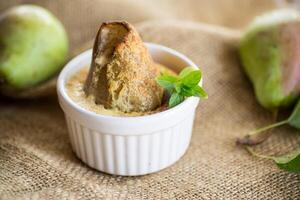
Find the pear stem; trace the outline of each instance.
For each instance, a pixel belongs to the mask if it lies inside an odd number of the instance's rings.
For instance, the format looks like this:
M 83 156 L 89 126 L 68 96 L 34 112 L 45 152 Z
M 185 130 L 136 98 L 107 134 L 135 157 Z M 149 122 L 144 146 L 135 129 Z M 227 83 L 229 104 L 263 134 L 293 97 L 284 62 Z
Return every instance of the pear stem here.
M 245 147 L 246 149 L 251 155 L 259 158 L 268 159 L 270 160 L 274 158 L 275 157 L 260 154 L 256 153 L 251 147 L 247 146 Z
M 249 133 L 249 135 L 255 135 L 265 131 L 269 129 L 281 126 L 288 123 L 288 119 L 281 121 L 267 126 L 263 127 Z
M 261 134 L 261 133 L 273 128 L 280 126 L 281 126 L 288 123 L 289 121 L 287 118 L 286 120 L 278 122 L 279 123 L 272 124 L 261 128 L 253 131 L 248 134 L 242 138 L 238 138 L 236 142 L 238 143 L 236 144 L 249 145 L 256 145 L 266 140 L 271 134 L 271 132 L 267 132 L 263 134 Z

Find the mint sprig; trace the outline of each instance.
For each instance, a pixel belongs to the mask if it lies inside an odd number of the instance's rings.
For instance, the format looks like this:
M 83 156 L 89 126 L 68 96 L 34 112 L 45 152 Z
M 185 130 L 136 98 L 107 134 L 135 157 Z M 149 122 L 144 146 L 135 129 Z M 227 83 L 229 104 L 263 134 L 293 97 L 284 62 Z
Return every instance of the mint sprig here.
M 199 86 L 199 83 L 202 77 L 202 74 L 200 70 L 195 69 L 191 67 L 186 67 L 188 68 L 183 69 L 178 76 L 174 76 L 167 74 L 163 74 L 156 79 L 157 83 L 162 87 L 167 90 L 170 94 L 170 98 L 168 104 L 170 108 L 175 106 L 184 101 L 186 97 L 194 96 L 202 98 L 208 98 L 207 94 L 203 89 L 203 88 Z

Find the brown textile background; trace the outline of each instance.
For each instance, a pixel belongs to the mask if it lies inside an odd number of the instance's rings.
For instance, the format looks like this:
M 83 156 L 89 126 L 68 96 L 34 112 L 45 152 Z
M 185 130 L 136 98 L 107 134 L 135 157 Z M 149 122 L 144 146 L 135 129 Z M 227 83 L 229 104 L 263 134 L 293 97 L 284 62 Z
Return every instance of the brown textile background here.
M 169 1 L 140 1 L 136 0 L 116 1 L 94 0 L 86 1 L 72 0 L 49 1 L 43 0 L 37 2 L 48 7 L 62 19 L 69 32 L 72 50 L 80 48 L 93 37 L 98 26 L 105 19 L 125 19 L 135 23 L 144 40 L 165 45 L 186 54 L 200 66 L 204 75 L 204 86 L 209 94 L 209 99 L 200 103 L 197 113 L 191 145 L 184 157 L 173 166 L 158 173 L 139 177 L 124 177 L 108 175 L 94 170 L 86 166 L 74 156 L 71 150 L 63 114 L 57 103 L 56 97 L 31 101 L 12 100 L 1 97 L 0 104 L 0 199 L 196 199 L 300 199 L 300 175 L 279 170 L 271 161 L 256 158 L 251 156 L 242 148 L 235 145 L 235 138 L 272 121 L 270 114 L 258 105 L 253 94 L 252 87 L 243 73 L 238 60 L 236 49 L 238 42 L 239 32 L 228 27 L 239 29 L 256 14 L 274 7 L 269 0 L 245 0 L 211 1 L 207 0 Z M 255 149 L 261 152 L 281 154 L 300 145 L 300 136 L 294 128 L 282 127 L 264 145 L 260 145 Z M 0 2 L 0 10 L 16 3 L 21 1 Z M 199 21 L 227 26 L 227 28 L 202 23 Z

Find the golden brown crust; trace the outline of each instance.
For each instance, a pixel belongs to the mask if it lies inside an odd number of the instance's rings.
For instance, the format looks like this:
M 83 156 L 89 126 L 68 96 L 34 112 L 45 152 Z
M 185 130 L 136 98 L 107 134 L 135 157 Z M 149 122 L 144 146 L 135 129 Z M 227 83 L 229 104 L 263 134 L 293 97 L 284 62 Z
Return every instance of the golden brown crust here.
M 163 92 L 163 89 L 156 83 L 155 78 L 159 72 L 150 55 L 143 43 L 136 30 L 131 25 L 126 22 L 112 22 L 102 24 L 95 40 L 93 51 L 93 58 L 90 71 L 85 86 L 85 91 L 87 95 L 94 95 L 95 97 L 96 103 L 102 104 L 106 107 L 111 108 L 116 108 L 124 112 L 145 112 L 150 111 L 160 106 Z

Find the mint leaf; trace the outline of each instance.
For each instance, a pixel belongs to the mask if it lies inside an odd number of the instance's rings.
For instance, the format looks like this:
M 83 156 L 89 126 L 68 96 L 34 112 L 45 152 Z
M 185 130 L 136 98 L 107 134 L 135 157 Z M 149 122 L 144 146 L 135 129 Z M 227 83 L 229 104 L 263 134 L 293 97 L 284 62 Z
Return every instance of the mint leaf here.
M 195 93 L 192 88 L 186 87 L 188 86 L 183 85 L 181 88 L 181 93 L 182 95 L 187 97 L 194 96 Z
M 156 80 L 159 85 L 164 88 L 170 92 L 174 89 L 174 83 L 178 80 L 177 77 L 172 76 L 168 75 L 163 75 L 159 77 Z
M 181 82 L 178 82 L 174 84 L 175 86 L 175 90 L 177 93 L 181 93 L 182 89 L 182 85 Z
M 192 87 L 198 85 L 199 81 L 200 83 L 201 78 L 201 74 L 200 70 L 196 70 L 198 71 L 192 71 L 185 75 L 182 79 L 182 83 L 187 86 L 190 87 Z
M 207 99 L 205 98 L 209 98 L 208 97 L 207 93 L 202 89 L 204 88 L 202 88 L 198 85 L 196 85 L 193 89 L 194 94 L 192 95 L 195 96 L 201 97 Z
M 206 99 L 208 96 L 206 92 L 198 85 L 195 86 L 191 88 L 185 87 L 187 86 L 182 86 L 181 91 L 182 94 L 187 97 L 193 96 L 200 97 Z
M 300 173 L 300 147 L 299 149 L 286 155 L 281 156 L 277 157 L 273 157 L 272 159 L 276 162 L 277 166 L 282 169 L 287 171 Z
M 184 96 L 181 95 L 176 92 L 172 94 L 169 100 L 169 107 L 173 107 L 177 105 L 183 101 L 184 100 Z
M 196 97 L 207 98 L 207 95 L 205 91 L 198 85 L 200 81 L 202 76 L 201 71 L 191 67 L 187 67 L 180 72 L 179 76 L 173 76 L 165 74 L 160 76 L 161 77 L 156 78 L 157 83 L 162 87 L 166 89 L 169 92 L 171 96 L 169 100 L 169 107 L 173 107 L 184 101 L 185 97 L 196 96 Z
M 179 76 L 181 79 L 188 75 L 190 73 L 196 70 L 197 69 L 195 69 L 191 67 L 187 67 L 183 69 L 179 74 Z

